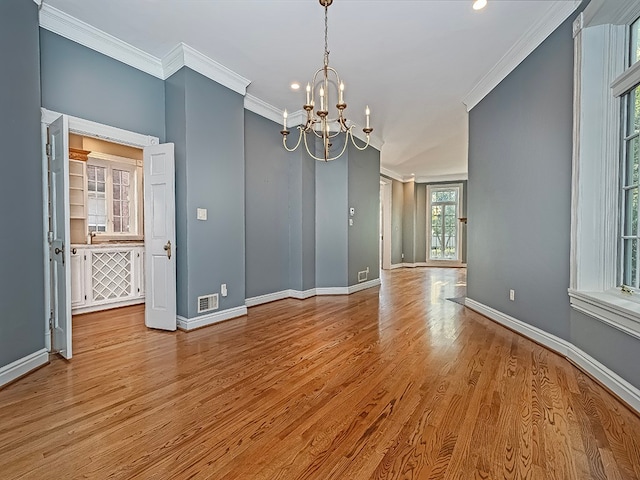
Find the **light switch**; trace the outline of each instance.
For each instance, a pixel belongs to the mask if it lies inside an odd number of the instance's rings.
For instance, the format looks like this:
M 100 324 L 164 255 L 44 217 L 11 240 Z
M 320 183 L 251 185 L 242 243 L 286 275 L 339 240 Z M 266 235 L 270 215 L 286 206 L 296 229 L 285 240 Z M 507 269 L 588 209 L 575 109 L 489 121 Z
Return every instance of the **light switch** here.
M 350 218 L 349 221 L 349 226 L 353 226 L 354 222 L 353 223 L 353 219 Z
M 203 208 L 197 208 L 197 220 L 207 220 L 207 209 Z

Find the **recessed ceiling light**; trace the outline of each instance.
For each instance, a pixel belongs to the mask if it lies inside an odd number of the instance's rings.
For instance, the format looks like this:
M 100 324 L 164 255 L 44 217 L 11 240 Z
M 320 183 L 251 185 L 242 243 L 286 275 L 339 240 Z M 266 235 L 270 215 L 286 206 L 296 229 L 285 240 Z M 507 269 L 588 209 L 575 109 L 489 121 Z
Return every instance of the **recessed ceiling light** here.
M 297 82 L 293 82 L 290 87 L 291 87 L 292 90 L 299 90 L 300 86 L 301 85 Z
M 475 0 L 473 3 L 473 9 L 476 10 L 480 10 L 484 8 L 487 4 L 487 0 Z
M 411 176 L 415 176 L 415 173 L 411 173 Z

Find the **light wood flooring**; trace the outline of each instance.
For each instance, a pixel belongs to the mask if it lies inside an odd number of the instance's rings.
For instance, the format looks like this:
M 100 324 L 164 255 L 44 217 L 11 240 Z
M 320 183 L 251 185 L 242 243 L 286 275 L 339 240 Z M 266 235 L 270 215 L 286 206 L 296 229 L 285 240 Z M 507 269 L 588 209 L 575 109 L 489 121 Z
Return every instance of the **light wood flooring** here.
M 140 306 L 74 318 L 74 357 L 70 363 L 59 359 L 0 391 L 0 479 L 283 479 L 578 479 L 640 480 L 640 419 L 566 360 L 446 298 L 464 295 L 465 269 L 399 269 L 383 274 L 383 286 L 347 296 L 284 300 L 250 309 L 247 316 L 188 333 L 146 330 Z

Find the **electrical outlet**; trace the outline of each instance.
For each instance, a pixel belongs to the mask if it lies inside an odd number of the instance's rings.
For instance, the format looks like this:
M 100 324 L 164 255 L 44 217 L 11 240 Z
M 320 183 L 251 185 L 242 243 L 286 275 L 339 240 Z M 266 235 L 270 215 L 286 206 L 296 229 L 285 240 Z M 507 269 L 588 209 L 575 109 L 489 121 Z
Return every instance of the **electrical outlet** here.
M 207 219 L 207 209 L 203 208 L 197 208 L 197 220 L 201 220 L 206 221 Z
M 227 284 L 222 284 L 221 287 L 221 295 L 224 297 L 228 296 L 227 295 Z
M 401 256 L 402 259 L 404 259 L 404 253 L 402 253 Z
M 509 300 L 511 301 L 515 301 L 515 290 L 511 289 L 509 291 Z

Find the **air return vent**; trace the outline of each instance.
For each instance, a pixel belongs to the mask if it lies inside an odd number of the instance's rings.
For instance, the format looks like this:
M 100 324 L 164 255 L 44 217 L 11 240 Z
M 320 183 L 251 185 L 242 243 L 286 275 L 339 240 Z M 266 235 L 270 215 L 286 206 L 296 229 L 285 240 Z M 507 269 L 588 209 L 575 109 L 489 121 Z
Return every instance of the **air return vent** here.
M 219 297 L 216 292 L 215 294 L 207 295 L 198 297 L 198 313 L 203 313 L 209 311 L 218 309 L 219 303 L 218 305 Z
M 358 272 L 358 282 L 363 282 L 367 280 L 368 276 L 368 270 L 364 270 L 366 271 L 362 271 Z

